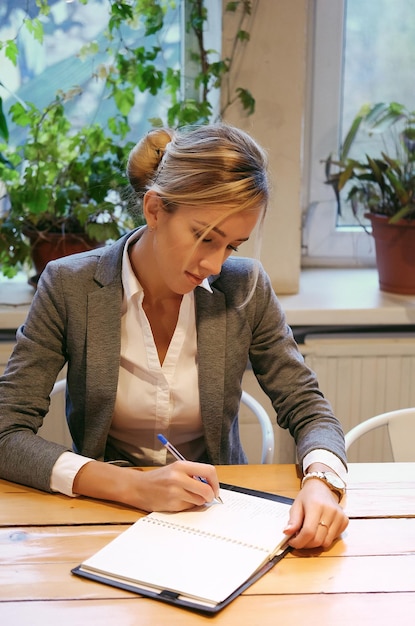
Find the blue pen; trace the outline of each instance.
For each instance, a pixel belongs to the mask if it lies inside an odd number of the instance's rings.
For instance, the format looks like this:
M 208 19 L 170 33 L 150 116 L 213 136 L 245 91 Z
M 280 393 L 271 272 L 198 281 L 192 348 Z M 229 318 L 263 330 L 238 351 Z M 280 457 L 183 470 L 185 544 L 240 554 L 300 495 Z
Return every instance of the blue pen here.
M 160 441 L 173 456 L 178 460 L 186 460 L 184 456 L 161 434 L 156 435 Z M 200 476 L 194 476 L 194 478 L 206 484 L 209 484 L 207 480 Z M 223 502 L 219 496 L 215 499 L 223 504 Z

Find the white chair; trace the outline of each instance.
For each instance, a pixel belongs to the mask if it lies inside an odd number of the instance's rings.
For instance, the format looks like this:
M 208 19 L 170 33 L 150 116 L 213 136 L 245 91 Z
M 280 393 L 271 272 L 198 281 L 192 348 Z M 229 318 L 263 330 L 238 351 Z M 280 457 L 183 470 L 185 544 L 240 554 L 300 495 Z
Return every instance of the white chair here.
M 56 382 L 50 395 L 51 399 L 51 403 L 49 408 L 49 412 L 40 429 L 39 433 L 44 439 L 70 447 L 72 446 L 72 441 L 66 421 L 65 412 L 65 401 L 66 379 L 61 379 Z
M 273 427 L 270 418 L 265 410 L 259 402 L 248 393 L 246 391 L 242 391 L 241 402 L 253 412 L 258 420 L 262 431 L 262 447 L 261 464 L 270 464 L 274 462 L 274 450 L 275 444 Z
M 415 461 L 415 448 L 414 444 L 415 428 L 415 407 L 413 407 L 384 413 L 371 418 L 353 427 L 345 436 L 346 452 L 354 442 L 367 432 L 382 426 L 387 426 L 392 450 L 393 460 L 396 462 L 411 462 Z
M 253 412 L 257 419 L 261 428 L 262 438 L 261 464 L 273 464 L 275 443 L 274 438 L 274 433 L 271 421 L 267 413 L 260 403 L 248 393 L 246 391 L 242 391 L 241 402 Z M 63 379 L 56 382 L 51 393 L 51 397 L 56 395 L 65 391 L 66 385 L 66 379 Z M 61 419 L 65 420 L 65 416 L 63 414 Z
M 66 390 L 66 379 L 62 379 L 60 380 L 59 380 L 55 383 L 51 393 L 50 396 L 52 397 L 57 394 Z

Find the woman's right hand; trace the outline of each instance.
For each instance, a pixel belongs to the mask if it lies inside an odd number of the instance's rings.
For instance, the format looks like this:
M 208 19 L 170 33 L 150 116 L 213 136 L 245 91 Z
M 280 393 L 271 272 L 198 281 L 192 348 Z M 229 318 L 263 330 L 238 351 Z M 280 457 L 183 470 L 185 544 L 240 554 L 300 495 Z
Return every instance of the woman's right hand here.
M 166 466 L 148 471 L 139 472 L 129 468 L 129 472 L 134 474 L 129 497 L 133 497 L 137 507 L 149 511 L 179 511 L 202 505 L 213 500 L 219 493 L 219 484 L 215 468 L 211 465 L 185 461 L 177 461 Z M 207 484 L 194 477 L 200 476 L 207 480 Z
M 124 468 L 97 461 L 91 461 L 82 467 L 75 478 L 73 489 L 74 493 L 101 499 L 119 502 L 146 511 L 179 511 L 202 505 L 213 500 L 219 493 L 219 484 L 215 467 L 211 465 L 185 461 L 178 461 L 166 466 L 146 471 L 140 471 L 134 468 Z M 194 476 L 200 476 L 206 479 L 207 483 L 197 480 Z

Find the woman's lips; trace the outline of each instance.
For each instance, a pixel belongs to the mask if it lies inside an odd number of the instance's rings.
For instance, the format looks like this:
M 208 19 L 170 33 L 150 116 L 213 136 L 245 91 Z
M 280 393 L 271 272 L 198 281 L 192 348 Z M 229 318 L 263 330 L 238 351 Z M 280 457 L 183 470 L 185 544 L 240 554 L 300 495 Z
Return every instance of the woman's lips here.
M 204 278 L 191 273 L 191 272 L 186 271 L 185 273 L 192 284 L 196 285 L 197 286 L 201 284 L 203 282 Z

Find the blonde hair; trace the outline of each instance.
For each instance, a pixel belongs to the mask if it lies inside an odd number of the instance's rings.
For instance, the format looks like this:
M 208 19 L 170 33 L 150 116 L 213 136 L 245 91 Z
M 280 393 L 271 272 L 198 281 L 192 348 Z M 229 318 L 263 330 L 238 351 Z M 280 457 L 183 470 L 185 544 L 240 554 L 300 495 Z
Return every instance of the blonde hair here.
M 269 201 L 269 186 L 267 174 L 267 157 L 261 147 L 245 132 L 232 126 L 220 123 L 175 131 L 168 129 L 155 129 L 149 132 L 133 149 L 130 154 L 127 167 L 128 178 L 139 202 L 148 190 L 154 190 L 162 199 L 166 210 L 172 212 L 179 206 L 226 205 L 227 214 L 252 209 L 265 211 Z

